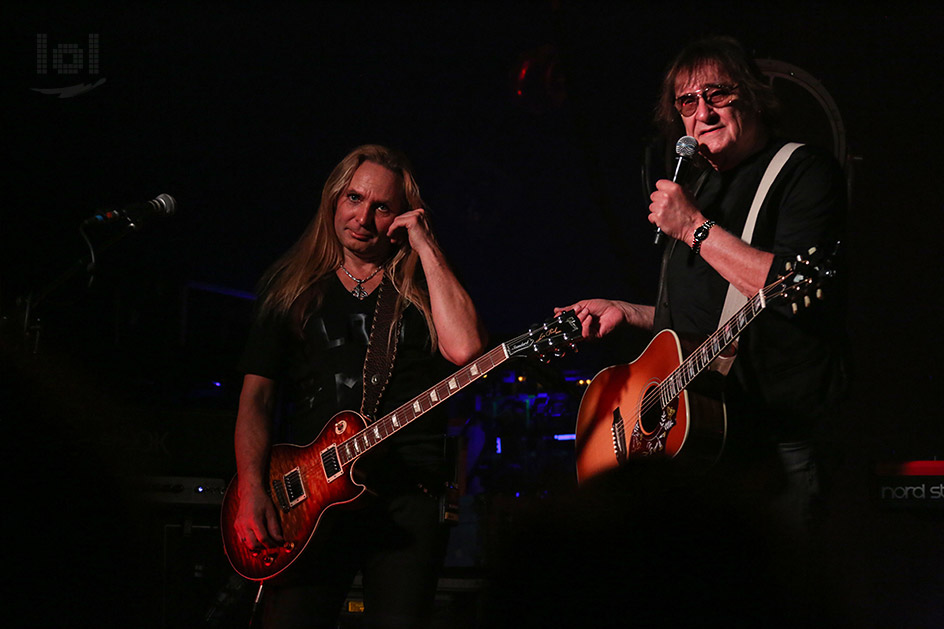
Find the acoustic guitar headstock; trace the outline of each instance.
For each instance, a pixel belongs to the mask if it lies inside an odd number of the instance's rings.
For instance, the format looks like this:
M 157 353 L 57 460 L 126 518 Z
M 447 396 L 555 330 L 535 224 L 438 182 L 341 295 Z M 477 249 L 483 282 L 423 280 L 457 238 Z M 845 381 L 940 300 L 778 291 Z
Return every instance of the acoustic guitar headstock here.
M 798 313 L 800 304 L 806 307 L 810 307 L 815 299 L 820 300 L 824 298 L 823 285 L 835 278 L 837 273 L 834 263 L 841 243 L 837 242 L 827 253 L 822 253 L 815 247 L 808 250 L 806 255 L 797 255 L 795 260 L 785 263 L 785 271 L 780 277 L 780 281 L 771 287 L 774 291 L 767 295 L 768 299 L 773 298 L 783 298 L 791 303 L 791 308 L 794 314 Z

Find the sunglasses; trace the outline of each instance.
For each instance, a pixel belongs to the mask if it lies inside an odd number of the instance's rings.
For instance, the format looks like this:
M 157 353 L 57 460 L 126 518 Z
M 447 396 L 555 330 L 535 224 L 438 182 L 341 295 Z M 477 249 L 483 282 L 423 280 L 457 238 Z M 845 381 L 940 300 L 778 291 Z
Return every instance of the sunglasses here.
M 699 90 L 681 95 L 675 98 L 675 106 L 681 115 L 685 117 L 692 116 L 696 111 L 698 107 L 698 100 L 700 96 L 710 106 L 716 108 L 722 108 L 731 104 L 736 98 L 736 91 L 738 86 L 732 86 L 717 84 L 710 84 Z

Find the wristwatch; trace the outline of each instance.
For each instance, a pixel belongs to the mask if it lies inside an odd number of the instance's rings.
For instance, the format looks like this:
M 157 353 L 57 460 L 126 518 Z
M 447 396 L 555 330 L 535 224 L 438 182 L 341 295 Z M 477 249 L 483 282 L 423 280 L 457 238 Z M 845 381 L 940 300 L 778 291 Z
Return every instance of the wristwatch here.
M 694 254 L 699 255 L 702 242 L 707 239 L 710 230 L 716 223 L 712 220 L 706 220 L 702 225 L 694 230 L 692 244 L 692 250 Z

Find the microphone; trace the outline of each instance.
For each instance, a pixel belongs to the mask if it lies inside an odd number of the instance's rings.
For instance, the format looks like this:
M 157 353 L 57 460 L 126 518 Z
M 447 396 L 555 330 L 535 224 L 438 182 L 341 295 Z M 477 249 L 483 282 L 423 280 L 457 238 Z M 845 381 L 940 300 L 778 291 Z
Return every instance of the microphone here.
M 677 142 L 675 148 L 677 154 L 675 172 L 672 178 L 672 183 L 677 183 L 680 175 L 683 163 L 688 161 L 697 152 L 698 146 L 697 140 L 691 136 L 686 135 L 680 138 Z M 657 227 L 655 231 L 654 244 L 660 244 L 663 234 L 661 228 Z
M 151 201 L 129 205 L 122 208 L 98 213 L 84 220 L 82 225 L 111 223 L 119 220 L 126 221 L 132 229 L 137 229 L 139 224 L 152 217 L 165 217 L 173 215 L 176 209 L 176 200 L 168 194 L 161 194 Z

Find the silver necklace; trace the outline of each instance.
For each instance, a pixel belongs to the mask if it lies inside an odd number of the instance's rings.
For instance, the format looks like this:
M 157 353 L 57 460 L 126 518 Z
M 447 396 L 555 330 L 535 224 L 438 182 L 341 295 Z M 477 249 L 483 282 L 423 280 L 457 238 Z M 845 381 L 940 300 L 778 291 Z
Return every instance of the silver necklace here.
M 349 292 L 355 297 L 360 300 L 364 299 L 368 296 L 368 292 L 363 288 L 363 284 L 373 278 L 383 267 L 379 265 L 371 275 L 364 279 L 359 279 L 353 275 L 341 264 L 341 270 L 350 278 L 356 282 L 355 287 Z

